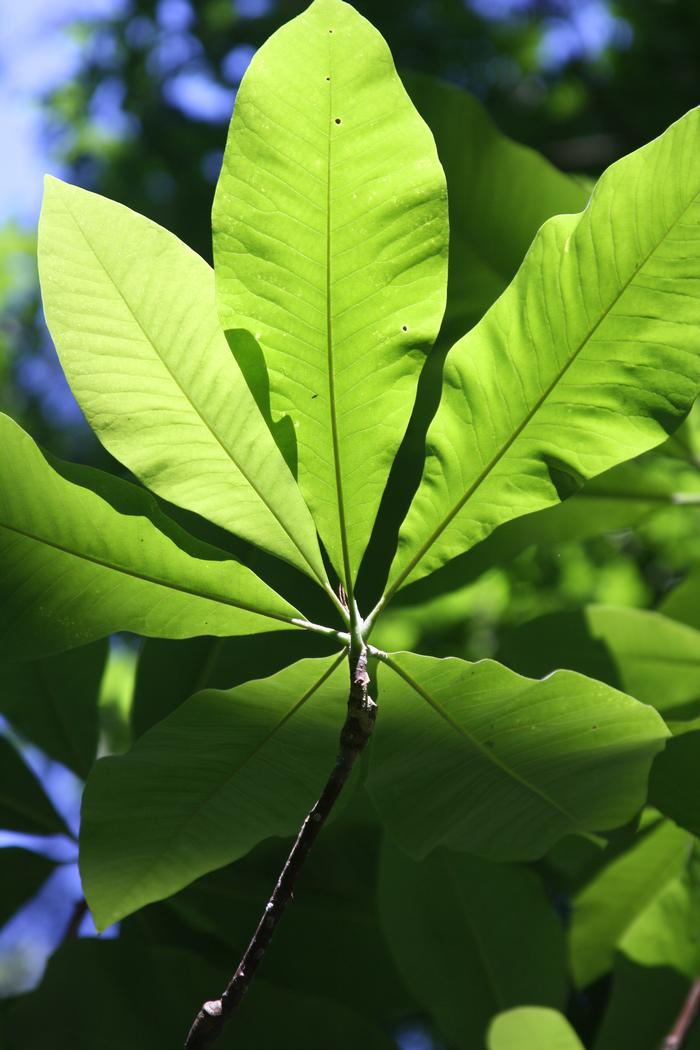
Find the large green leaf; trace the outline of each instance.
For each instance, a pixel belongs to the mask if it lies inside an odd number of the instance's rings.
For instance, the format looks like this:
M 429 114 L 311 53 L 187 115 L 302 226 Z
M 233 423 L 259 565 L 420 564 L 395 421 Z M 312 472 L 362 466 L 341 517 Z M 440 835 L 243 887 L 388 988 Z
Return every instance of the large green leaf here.
M 649 782 L 649 802 L 662 812 L 694 835 L 700 836 L 700 717 L 687 721 L 668 723 L 673 735 L 666 748 L 654 761 Z
M 220 551 L 191 538 L 159 511 L 154 499 L 143 490 L 105 474 L 52 461 L 51 466 L 29 436 L 7 416 L 0 416 L 0 591 L 0 656 L 12 659 L 30 658 L 84 644 L 118 630 L 177 638 L 203 634 L 250 634 L 291 625 L 299 614 L 248 569 Z
M 696 333 L 700 318 L 700 268 L 696 254 L 700 184 L 696 160 L 700 113 L 696 109 L 670 128 L 663 136 L 612 166 L 598 182 L 586 210 L 579 216 L 561 216 L 547 222 L 538 234 L 516 278 L 479 325 L 454 346 L 447 359 L 443 398 L 428 435 L 428 455 L 422 482 L 402 530 L 386 599 L 408 580 L 420 578 L 474 545 L 504 521 L 561 501 L 589 478 L 660 443 L 682 420 L 698 392 L 700 369 Z
M 295 833 L 323 787 L 334 760 L 347 697 L 346 672 L 339 657 L 302 661 L 267 679 L 252 681 L 228 691 L 207 690 L 196 694 L 140 738 L 128 754 L 98 761 L 88 780 L 84 797 L 80 863 L 85 892 L 96 923 L 101 929 L 150 902 L 172 894 L 202 874 L 235 860 L 265 838 Z
M 557 170 L 541 154 L 502 135 L 484 107 L 467 92 L 432 77 L 412 73 L 406 82 L 411 98 L 432 131 L 447 180 L 450 228 L 448 300 L 440 339 L 453 342 L 478 321 L 511 281 L 539 227 L 553 215 L 581 211 L 589 195 L 580 182 Z
M 15 747 L 5 737 L 0 737 L 0 829 L 4 829 L 29 834 L 42 835 L 65 834 L 67 830 L 66 824 L 46 795 L 34 774 L 25 763 Z
M 161 639 L 148 639 L 140 649 L 131 713 L 131 723 L 135 737 L 140 735 L 172 711 L 190 696 L 205 688 L 228 689 L 255 678 L 269 675 L 303 658 L 323 656 L 337 651 L 337 644 L 324 637 L 308 632 L 274 632 L 239 638 L 220 638 L 202 637 L 176 641 Z
M 526 679 L 489 660 L 471 664 L 455 658 L 439 659 L 400 652 L 389 657 L 379 676 L 381 712 L 372 749 L 369 790 L 392 836 L 413 856 L 421 859 L 439 844 L 496 859 L 530 859 L 542 855 L 555 841 L 570 832 L 604 830 L 622 824 L 638 810 L 645 800 L 646 781 L 653 756 L 662 748 L 668 731 L 656 711 L 602 684 L 568 671 L 557 672 L 542 682 Z
M 229 977 L 224 967 L 189 951 L 124 940 L 99 941 L 94 939 L 69 941 L 50 960 L 47 974 L 39 988 L 12 1004 L 6 1020 L 11 1045 L 24 1050 L 45 1050 L 50 1027 L 52 1050 L 165 1050 L 182 1046 L 190 1024 L 203 1000 L 219 994 Z M 251 1050 L 283 1046 L 289 1050 L 358 1050 L 392 1050 L 392 1040 L 357 1011 L 320 996 L 300 994 L 257 981 L 216 1045 L 223 1050 Z
M 513 1009 L 500 1014 L 493 1020 L 488 1033 L 488 1050 L 583 1050 L 582 1044 L 565 1018 L 556 1011 L 545 1007 L 526 1006 Z
M 524 867 L 494 863 L 440 849 L 422 863 L 413 863 L 389 844 L 383 851 L 380 873 L 379 898 L 383 928 L 400 973 L 417 999 L 431 1014 L 451 1046 L 468 1050 L 482 1045 L 490 1018 L 501 1009 L 527 1003 L 563 1007 L 566 999 L 566 965 L 564 933 L 536 876 Z
M 39 231 L 39 258 L 44 310 L 66 375 L 88 421 L 106 447 L 153 491 L 282 557 L 325 582 L 326 578 L 312 519 L 295 482 L 272 437 L 219 326 L 215 302 L 213 272 L 207 263 L 169 232 L 127 208 L 94 194 L 48 177 Z
M 700 922 L 700 887 L 698 858 L 696 849 L 689 857 L 685 871 L 674 879 L 663 883 L 645 910 L 641 912 L 622 940 L 616 962 L 612 994 L 607 1012 L 595 1043 L 595 1050 L 617 1050 L 621 1047 L 633 1047 L 637 1050 L 657 1050 L 672 1029 L 693 981 L 700 971 L 700 942 L 697 933 Z M 700 1029 L 694 1023 L 683 1044 L 683 1050 L 697 1050 L 700 1046 Z
M 616 948 L 639 916 L 665 885 L 683 871 L 691 839 L 688 834 L 667 821 L 660 821 L 639 836 L 629 849 L 602 868 L 574 898 L 570 931 L 571 961 L 574 978 L 579 987 L 585 987 L 611 968 Z
M 99 727 L 98 710 L 99 692 L 108 652 L 107 642 L 102 640 L 85 647 L 27 663 L 7 663 L 2 670 L 3 685 L 0 694 L 0 711 L 16 729 L 50 756 L 85 778 L 95 758 L 97 748 Z
M 696 568 L 677 586 L 669 593 L 659 607 L 661 612 L 666 616 L 700 630 L 700 568 Z
M 587 482 L 579 492 L 563 502 L 505 522 L 472 548 L 429 575 L 406 586 L 396 598 L 397 603 L 417 603 L 456 589 L 473 581 L 490 568 L 501 566 L 528 547 L 538 546 L 546 549 L 552 545 L 577 541 L 633 528 L 642 524 L 658 512 L 695 504 L 700 497 L 700 479 L 696 468 L 653 452 L 639 459 L 619 465 Z
M 357 987 L 348 974 L 363 972 L 362 1012 L 389 1029 L 399 1017 L 416 1013 L 421 1009 L 400 978 L 380 930 L 376 885 L 382 830 L 377 820 L 357 819 L 356 795 L 337 820 L 325 828 L 304 864 L 303 874 L 295 890 L 294 900 L 275 933 L 274 946 L 265 957 L 265 978 L 288 989 L 330 997 L 351 1006 L 357 1005 Z M 209 934 L 225 946 L 227 958 L 240 952 L 255 928 L 292 842 L 274 839 L 262 843 L 245 857 L 200 879 L 163 904 L 192 926 Z
M 279 30 L 256 54 L 239 89 L 213 215 L 215 261 L 221 320 L 226 330 L 246 328 L 259 340 L 269 369 L 272 412 L 292 414 L 298 445 L 298 479 L 332 559 L 350 589 L 372 527 L 391 464 L 407 423 L 421 365 L 436 336 L 444 309 L 447 260 L 447 213 L 445 184 L 432 136 L 407 97 L 382 37 L 352 8 L 339 0 L 315 0 L 305 13 Z
M 536 618 L 505 634 L 498 651 L 498 658 L 519 672 L 532 677 L 542 677 L 557 668 L 568 668 L 601 680 L 653 706 L 667 718 L 689 718 L 699 713 L 700 697 L 700 632 L 652 611 L 591 604 L 581 611 L 552 613 Z

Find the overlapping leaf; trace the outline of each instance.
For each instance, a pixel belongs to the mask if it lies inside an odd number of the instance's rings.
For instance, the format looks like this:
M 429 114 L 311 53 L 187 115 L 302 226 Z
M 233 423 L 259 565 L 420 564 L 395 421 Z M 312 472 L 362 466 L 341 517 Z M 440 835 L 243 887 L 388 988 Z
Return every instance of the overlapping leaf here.
M 548 1050 L 583 1050 L 583 1046 L 566 1019 L 558 1012 L 547 1007 L 525 1006 L 505 1011 L 494 1018 L 488 1033 L 488 1050 Z
M 421 364 L 437 333 L 446 301 L 447 213 L 444 179 L 431 135 L 406 95 L 381 36 L 342 0 L 315 0 L 305 13 L 279 30 L 255 55 L 238 93 L 213 214 L 215 261 L 220 314 L 225 330 L 246 328 L 259 339 L 269 370 L 272 413 L 291 413 L 296 425 L 299 481 L 333 561 L 350 589 L 373 523 L 391 463 L 407 423 Z
M 625 823 L 644 804 L 647 777 L 653 756 L 662 748 L 668 732 L 657 712 L 606 686 L 569 671 L 557 672 L 542 682 L 526 679 L 489 660 L 473 664 L 452 658 L 443 660 L 403 653 L 390 656 L 379 677 L 381 716 L 377 724 L 369 782 L 372 797 L 391 834 L 413 857 L 422 858 L 439 844 L 496 859 L 530 859 L 541 855 L 557 840 L 569 832 L 603 830 Z
M 219 992 L 227 980 L 226 970 L 195 952 L 121 938 L 116 940 L 79 939 L 68 942 L 51 958 L 45 979 L 40 987 L 11 1005 L 6 1018 L 11 1045 L 26 1050 L 43 1050 L 46 1046 L 45 1020 L 52 1020 L 51 1050 L 161 1050 L 182 1045 L 196 1004 Z M 223 1050 L 258 1050 L 262 1046 L 284 1046 L 289 1050 L 357 1050 L 393 1050 L 390 1038 L 358 1009 L 352 1009 L 329 998 L 286 990 L 263 982 L 256 982 L 236 1015 L 236 1023 L 225 1030 L 216 1045 Z
M 601 680 L 653 706 L 667 718 L 691 718 L 698 714 L 700 707 L 700 632 L 652 611 L 604 605 L 590 605 L 578 612 L 549 614 L 532 620 L 505 634 L 498 653 L 499 659 L 521 673 L 534 677 L 542 677 L 557 668 L 568 668 Z
M 301 661 L 269 678 L 250 682 L 228 691 L 206 690 L 195 695 L 141 737 L 127 755 L 102 760 L 94 768 L 86 786 L 81 837 L 81 869 L 86 896 L 100 929 L 150 902 L 172 894 L 202 874 L 237 859 L 265 838 L 294 833 L 323 787 L 337 742 L 347 694 L 346 671 L 337 657 Z
M 172 234 L 124 206 L 48 177 L 40 225 L 39 256 L 44 310 L 63 366 L 74 393 L 89 422 L 106 447 L 153 491 L 282 557 L 325 582 L 326 578 L 311 516 L 253 398 L 217 321 L 212 269 Z
M 664 882 L 646 908 L 638 916 L 621 941 L 614 974 L 613 988 L 606 1014 L 594 1044 L 595 1050 L 615 1050 L 624 1044 L 644 1050 L 656 1050 L 673 1029 L 680 1014 L 692 983 L 700 970 L 700 945 L 697 934 L 700 917 L 700 873 L 696 848 L 688 857 L 685 870 L 673 880 Z M 697 1048 L 698 1030 L 693 1024 L 684 1043 L 691 1050 Z
M 700 119 L 697 109 L 671 127 L 663 136 L 611 167 L 597 184 L 586 210 L 579 216 L 564 216 L 548 221 L 539 233 L 514 281 L 478 326 L 454 347 L 447 359 L 443 399 L 428 436 L 428 457 L 423 479 L 402 531 L 386 597 L 410 580 L 420 578 L 478 542 L 503 521 L 554 503 L 571 494 L 587 479 L 656 445 L 681 422 L 697 394 L 700 378 L 696 334 L 700 319 L 700 273 L 696 249 L 700 219 L 697 139 Z
M 490 1018 L 501 1009 L 527 1003 L 564 1007 L 566 996 L 564 932 L 536 876 L 524 867 L 494 863 L 440 849 L 422 863 L 414 863 L 389 844 L 382 853 L 379 890 L 380 913 L 387 940 L 398 967 L 409 988 L 434 1019 L 451 1046 L 465 1050 L 482 1045 Z
M 3 685 L 0 694 L 0 711 L 18 731 L 52 757 L 85 779 L 95 757 L 98 743 L 98 707 L 99 691 L 108 651 L 108 644 L 103 640 L 80 649 L 25 663 L 7 663 L 2 670 Z
M 500 132 L 486 110 L 467 92 L 434 78 L 411 73 L 406 82 L 411 98 L 433 133 L 448 185 L 450 232 L 448 297 L 440 340 L 454 341 L 476 324 L 513 278 L 540 226 L 553 215 L 577 212 L 584 208 L 588 194 L 581 182 L 557 170 L 539 153 L 512 140 Z
M 640 459 L 622 464 L 592 479 L 577 493 L 563 502 L 505 522 L 474 547 L 426 577 L 422 577 L 399 592 L 396 602 L 415 603 L 454 590 L 470 582 L 492 567 L 501 566 L 528 547 L 537 546 L 546 549 L 551 545 L 578 541 L 640 526 L 657 513 L 692 505 L 700 501 L 700 480 L 697 469 L 689 465 L 655 453 L 651 453 Z
M 631 847 L 597 873 L 574 898 L 570 933 L 572 972 L 578 987 L 584 987 L 604 974 L 612 965 L 615 950 L 638 918 L 664 887 L 683 871 L 687 859 L 690 840 L 689 835 L 668 821 L 659 821 L 641 834 Z
M 55 463 L 50 465 L 28 435 L 8 417 L 0 416 L 0 594 L 0 655 L 11 659 L 31 658 L 86 643 L 118 630 L 176 638 L 205 634 L 248 634 L 291 626 L 298 613 L 248 569 L 216 549 L 192 539 L 161 513 L 149 493 L 97 471 Z

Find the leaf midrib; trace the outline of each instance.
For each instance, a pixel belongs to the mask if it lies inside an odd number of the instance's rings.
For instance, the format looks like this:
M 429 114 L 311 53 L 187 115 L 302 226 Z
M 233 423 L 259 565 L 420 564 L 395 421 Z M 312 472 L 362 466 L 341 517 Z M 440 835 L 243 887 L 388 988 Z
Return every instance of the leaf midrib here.
M 536 785 L 532 784 L 504 762 L 470 733 L 457 723 L 434 697 L 425 689 L 404 669 L 387 655 L 382 660 L 418 694 L 447 725 L 461 737 L 484 758 L 506 776 L 514 781 L 552 808 L 559 816 L 563 816 L 575 828 L 581 827 L 581 821 L 552 799 Z
M 170 377 L 201 422 L 230 461 L 274 518 L 286 537 L 288 537 L 316 578 L 324 587 L 324 580 L 314 567 L 295 537 L 287 528 L 276 510 L 232 452 L 183 386 L 154 341 L 144 327 L 140 319 L 121 289 L 115 282 L 98 252 L 67 202 L 63 199 L 62 203 L 109 282 L 121 299 L 145 339 L 152 349 Z M 263 418 L 263 424 L 267 430 L 267 425 Z
M 212 594 L 169 581 L 163 580 L 82 552 L 73 550 L 57 542 L 0 521 L 0 529 L 5 529 L 32 541 L 45 545 L 77 559 L 135 579 L 171 590 L 243 610 L 254 614 L 292 624 L 293 618 L 270 612 L 260 610 L 254 606 L 218 595 Z
M 328 90 L 329 106 L 327 127 L 326 208 L 326 287 L 325 292 L 326 310 L 327 367 L 328 373 L 329 407 L 334 471 L 340 540 L 344 574 L 350 609 L 354 611 L 354 589 L 350 562 L 340 454 L 335 384 L 335 366 L 333 340 L 333 312 L 331 264 L 332 259 L 331 186 L 332 160 L 333 94 L 333 85 L 332 38 L 329 33 L 328 50 Z
M 433 531 L 391 586 L 386 591 L 383 602 L 388 602 L 465 505 L 504 457 L 555 389 L 586 347 L 600 326 L 607 318 L 634 280 L 638 276 L 672 231 L 681 221 L 690 207 L 695 203 L 697 196 L 696 191 L 687 203 L 638 265 L 633 270 L 595 323 L 584 336 L 574 351 L 539 397 L 509 438 L 486 465 L 472 484 Z

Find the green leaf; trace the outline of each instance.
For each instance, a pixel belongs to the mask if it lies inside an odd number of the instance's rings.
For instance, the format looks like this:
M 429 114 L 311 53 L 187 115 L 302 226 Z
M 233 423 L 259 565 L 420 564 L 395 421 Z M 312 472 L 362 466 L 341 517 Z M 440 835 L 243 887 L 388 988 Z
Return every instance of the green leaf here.
M 699 390 L 700 364 L 695 335 L 700 319 L 700 272 L 696 252 L 700 186 L 695 163 L 700 112 L 695 109 L 659 138 L 611 167 L 599 181 L 583 214 L 553 218 L 540 230 L 515 280 L 480 323 L 451 350 L 446 363 L 443 398 L 428 435 L 428 455 L 421 484 L 403 527 L 385 601 L 408 580 L 420 578 L 468 549 L 508 519 L 557 503 L 580 487 L 583 481 L 660 443 L 683 419 Z
M 661 603 L 658 609 L 667 617 L 700 630 L 700 568 L 692 571 L 679 585 L 675 587 Z
M 270 433 L 219 326 L 215 301 L 213 272 L 207 263 L 166 230 L 116 202 L 48 177 L 39 231 L 39 259 L 44 310 L 66 375 L 88 421 L 107 449 L 157 494 L 208 519 L 283 558 L 328 584 L 313 523 L 297 486 Z
M 380 929 L 376 888 L 382 830 L 379 823 L 356 819 L 354 799 L 338 818 L 324 829 L 305 862 L 302 881 L 274 936 L 274 946 L 265 957 L 265 979 L 298 992 L 327 996 L 350 1006 L 358 1006 L 357 985 L 348 975 L 363 972 L 361 1010 L 388 1030 L 395 1025 L 397 1018 L 417 1013 L 420 1008 L 401 981 Z M 274 839 L 262 843 L 245 857 L 196 881 L 163 905 L 197 929 L 202 930 L 225 945 L 227 957 L 237 954 L 249 940 L 292 843 Z
M 606 1010 L 592 1050 L 618 1050 L 622 1047 L 632 1047 L 636 1050 L 659 1050 L 674 1026 L 690 990 L 690 982 L 668 966 L 649 967 L 637 964 L 623 955 L 617 955 L 611 993 Z M 683 1050 L 700 1050 L 700 1031 L 694 1024 L 682 1046 Z
M 99 691 L 108 653 L 107 641 L 99 641 L 89 646 L 28 663 L 7 663 L 3 669 L 3 687 L 0 696 L 0 711 L 23 736 L 84 779 L 96 756 L 99 729 L 98 710 Z
M 505 522 L 472 548 L 429 575 L 409 584 L 398 595 L 396 601 L 402 603 L 417 603 L 466 585 L 494 566 L 501 566 L 528 547 L 537 546 L 545 549 L 551 545 L 572 542 L 637 527 L 657 512 L 694 503 L 700 491 L 697 469 L 674 461 L 661 454 L 669 447 L 667 442 L 657 453 L 653 452 L 637 460 L 619 465 L 587 482 L 580 491 L 563 502 Z
M 555 1010 L 541 1007 L 526 1006 L 507 1011 L 495 1017 L 488 1031 L 488 1050 L 583 1050 L 583 1045 L 565 1018 Z
M 369 791 L 392 837 L 411 855 L 420 859 L 440 844 L 493 859 L 525 860 L 541 856 L 556 840 L 572 832 L 605 830 L 623 824 L 645 801 L 646 780 L 653 756 L 663 747 L 668 731 L 656 711 L 602 684 L 563 670 L 540 682 L 526 679 L 489 660 L 471 664 L 455 658 L 439 659 L 402 653 L 389 656 L 379 675 L 380 711 L 372 750 Z
M 368 540 L 392 462 L 407 423 L 421 365 L 436 336 L 445 305 L 448 224 L 444 178 L 431 134 L 406 95 L 382 37 L 350 6 L 337 0 L 317 0 L 298 18 L 284 26 L 256 53 L 239 89 L 213 212 L 215 268 L 221 320 L 225 329 L 248 329 L 259 341 L 269 368 L 272 417 L 290 413 L 296 429 L 299 482 L 332 560 L 350 590 Z
M 9 1010 L 7 1023 L 10 1045 L 27 1050 L 47 1050 L 46 1023 L 51 1019 L 51 1050 L 161 1050 L 182 1046 L 189 1027 L 202 1001 L 220 993 L 229 976 L 224 968 L 187 951 L 119 939 L 107 941 L 83 939 L 67 943 L 51 958 L 45 979 L 37 990 L 20 998 Z M 296 993 L 256 981 L 230 1024 L 216 1043 L 223 1050 L 251 1050 L 283 1046 L 288 1050 L 391 1050 L 392 1040 L 361 1015 L 329 999 Z
M 556 668 L 568 668 L 601 680 L 656 708 L 667 718 L 688 718 L 700 713 L 700 632 L 651 611 L 603 605 L 590 605 L 581 611 L 546 614 L 505 633 L 498 651 L 498 658 L 521 673 L 533 677 L 542 677 Z
M 16 749 L 6 738 L 0 736 L 0 829 L 38 835 L 67 834 L 68 830 L 63 820 L 47 797 L 34 774 L 25 763 Z
M 664 886 L 682 872 L 686 862 L 690 840 L 688 834 L 667 821 L 660 821 L 642 833 L 629 849 L 600 870 L 574 898 L 570 931 L 571 961 L 573 975 L 577 985 L 582 989 L 611 969 L 615 950 L 639 916 Z
M 616 962 L 612 994 L 607 1012 L 595 1044 L 595 1050 L 617 1050 L 622 1046 L 634 1046 L 636 1050 L 657 1050 L 665 1036 L 669 1034 L 682 1008 L 690 986 L 700 970 L 700 944 L 697 933 L 700 922 L 700 887 L 697 848 L 680 876 L 663 884 L 649 905 L 638 917 L 621 942 Z M 684 1045 L 684 1050 L 696 1050 L 700 1042 L 700 1033 L 694 1024 Z
M 305 657 L 319 657 L 337 651 L 337 643 L 332 644 L 328 639 L 310 632 L 274 632 L 239 638 L 226 639 L 206 637 L 175 641 L 149 638 L 140 650 L 131 714 L 131 721 L 135 737 L 139 736 L 169 714 L 191 695 L 205 688 L 228 689 L 264 674 L 269 675 Z
M 445 171 L 448 189 L 450 233 L 448 298 L 440 339 L 452 342 L 477 323 L 513 278 L 540 226 L 552 215 L 582 211 L 588 196 L 581 183 L 557 170 L 539 153 L 511 140 L 500 132 L 484 107 L 467 92 L 434 78 L 412 73 L 406 82 L 411 98 L 435 137 L 439 158 Z
M 19 908 L 32 898 L 55 868 L 54 862 L 39 854 L 21 848 L 3 847 L 0 856 L 2 867 L 2 881 L 3 891 L 0 897 L 0 928 L 2 928 Z
M 250 634 L 291 625 L 298 612 L 245 567 L 222 552 L 191 538 L 159 511 L 153 497 L 137 487 L 97 471 L 47 461 L 34 443 L 9 417 L 0 415 L 0 592 L 4 597 L 0 611 L 0 656 L 15 659 L 30 658 L 84 644 L 121 629 L 147 635 L 179 638 L 203 634 Z
M 696 718 L 689 722 L 672 722 L 669 727 L 674 734 L 664 751 L 656 758 L 652 767 L 649 783 L 649 803 L 696 836 L 700 836 L 700 719 Z
M 524 867 L 493 863 L 439 849 L 422 863 L 414 863 L 389 844 L 382 853 L 379 890 L 380 912 L 387 941 L 403 978 L 418 1000 L 432 1015 L 451 1046 L 467 1049 L 482 1046 L 489 1019 L 500 1010 L 526 1002 L 563 1007 L 566 999 L 566 967 L 564 935 L 537 877 Z
M 98 927 L 102 929 L 148 903 L 169 896 L 199 876 L 241 857 L 266 837 L 294 834 L 321 791 L 334 762 L 347 694 L 346 673 L 339 657 L 302 661 L 267 679 L 249 682 L 228 691 L 207 690 L 196 694 L 144 735 L 126 755 L 98 761 L 88 780 L 84 797 L 80 865 L 86 897 Z

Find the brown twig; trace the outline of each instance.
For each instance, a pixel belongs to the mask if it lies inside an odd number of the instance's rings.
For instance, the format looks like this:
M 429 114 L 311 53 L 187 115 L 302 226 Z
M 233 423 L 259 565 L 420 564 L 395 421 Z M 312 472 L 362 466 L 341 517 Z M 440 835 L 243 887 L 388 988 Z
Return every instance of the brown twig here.
M 84 896 L 76 902 L 74 907 L 64 934 L 63 940 L 66 941 L 77 937 L 81 923 L 88 910 L 87 903 Z
M 700 977 L 695 980 L 691 987 L 681 1010 L 670 1033 L 664 1038 L 659 1050 L 679 1050 L 683 1043 L 694 1021 L 700 1006 Z
M 220 1035 L 225 1024 L 241 1002 L 264 955 L 283 912 L 290 900 L 303 863 L 340 794 L 358 757 L 368 742 L 375 722 L 376 704 L 368 695 L 367 650 L 363 644 L 357 655 L 350 655 L 350 685 L 347 715 L 341 731 L 339 750 L 334 767 L 318 800 L 305 819 L 253 936 L 233 976 L 220 999 L 205 1002 L 196 1017 L 185 1042 L 186 1050 L 207 1050 Z

